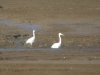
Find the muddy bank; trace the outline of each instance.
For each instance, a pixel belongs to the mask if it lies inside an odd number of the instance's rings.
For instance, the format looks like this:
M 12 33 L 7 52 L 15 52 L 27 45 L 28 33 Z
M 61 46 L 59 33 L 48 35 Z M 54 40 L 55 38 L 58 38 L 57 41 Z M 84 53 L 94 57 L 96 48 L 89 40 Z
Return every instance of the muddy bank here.
M 15 49 L 14 49 L 11 51 L 0 51 L 0 74 L 5 75 L 14 75 L 12 74 L 18 75 L 16 74 L 22 75 L 22 74 L 26 75 L 33 74 L 39 75 L 41 74 L 46 75 L 50 74 L 49 75 L 53 74 L 51 75 L 62 75 L 60 74 L 65 75 L 67 74 L 72 75 L 81 75 L 79 74 L 84 75 L 84 74 L 87 75 L 99 75 L 100 73 L 100 53 L 99 49 L 92 48 L 88 49 L 87 48 L 81 49 L 77 49 L 74 48 L 70 49 L 61 49 L 57 50 L 47 49 L 37 49 L 39 50 L 35 49 L 32 50 L 28 49 L 24 49 L 24 51 L 19 51 Z
M 93 22 L 93 21 L 95 22 L 100 21 L 100 1 L 98 0 L 92 0 L 94 1 L 88 0 L 84 0 L 86 1 L 80 0 L 73 0 L 75 1 L 67 0 L 47 0 L 49 1 L 45 0 L 41 1 L 42 0 L 27 0 L 29 1 L 25 0 L 26 1 L 22 0 L 14 0 L 16 1 L 10 0 L 8 1 L 4 0 L 0 0 L 0 7 L 1 5 L 0 12 L 0 18 L 13 19 L 18 20 L 16 21 L 27 22 L 31 23 L 30 22 L 34 23 L 34 22 L 36 23 L 42 20 L 51 19 L 63 19 L 71 21 L 88 21 Z
M 61 49 L 55 50 L 49 49 L 51 48 L 45 49 L 47 48 L 41 49 L 42 48 L 38 49 L 14 49 L 14 48 L 9 50 L 5 49 L 0 49 L 0 61 L 9 61 L 7 62 L 12 61 L 17 61 L 15 62 L 20 61 L 18 62 L 23 61 L 30 61 L 28 62 L 33 61 L 35 64 L 36 60 L 39 64 L 39 60 L 41 62 L 48 63 L 52 62 L 51 63 L 58 61 L 58 64 L 65 64 L 62 62 L 66 61 L 66 64 L 68 64 L 67 62 L 71 63 L 69 64 L 73 63 L 74 64 L 74 62 L 71 62 L 75 60 L 76 61 L 75 64 L 77 61 L 77 65 L 78 64 L 80 63 L 81 64 L 83 63 L 79 61 L 83 61 L 84 63 L 82 64 L 88 64 L 94 62 L 95 65 L 96 61 L 99 65 L 98 61 L 99 63 L 100 61 L 100 52 L 99 48 L 73 48 L 75 49 L 71 48 Z M 80 62 L 78 63 L 77 60 L 78 61 Z

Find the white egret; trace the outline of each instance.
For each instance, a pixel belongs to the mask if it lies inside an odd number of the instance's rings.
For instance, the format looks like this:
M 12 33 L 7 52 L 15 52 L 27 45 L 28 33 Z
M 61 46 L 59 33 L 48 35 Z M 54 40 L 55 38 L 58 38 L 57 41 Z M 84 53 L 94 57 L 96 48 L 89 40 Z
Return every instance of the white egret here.
M 61 33 L 58 34 L 59 38 L 59 42 L 58 43 L 54 43 L 51 47 L 52 48 L 59 48 L 61 45 L 61 35 L 64 35 Z
M 35 40 L 35 30 L 33 30 L 33 37 L 29 38 L 26 42 L 26 44 L 30 44 L 32 47 L 32 45 Z

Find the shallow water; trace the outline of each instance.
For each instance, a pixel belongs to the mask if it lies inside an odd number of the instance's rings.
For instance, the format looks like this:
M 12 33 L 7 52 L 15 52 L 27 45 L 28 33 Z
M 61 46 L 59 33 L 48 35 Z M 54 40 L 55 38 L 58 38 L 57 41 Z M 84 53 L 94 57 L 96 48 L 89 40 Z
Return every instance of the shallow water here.
M 100 35 L 100 22 L 81 22 L 73 23 L 69 23 L 62 21 L 64 22 L 60 21 L 62 22 L 58 21 L 60 22 L 51 23 L 49 26 L 51 25 L 53 28 L 53 25 L 57 30 L 61 31 L 62 30 L 66 30 L 64 33 L 64 34 L 71 35 Z M 58 28 L 56 28 L 56 27 L 57 27 Z M 68 29 L 69 30 L 67 30 L 67 29 Z
M 73 30 L 73 32 L 69 32 L 69 34 L 73 34 L 86 35 L 96 35 L 94 34 L 99 35 L 100 35 L 99 32 L 100 34 L 100 28 L 99 30 L 100 26 L 100 23 L 77 23 L 70 25 L 70 28 L 74 29 Z
M 95 22 L 91 23 L 93 22 L 88 23 L 90 22 L 75 23 L 68 23 L 64 21 L 63 22 L 61 21 L 55 21 L 55 23 L 50 22 L 52 23 L 50 24 L 46 24 L 50 27 L 51 26 L 52 28 L 52 25 L 54 29 L 54 27 L 58 27 L 55 29 L 58 29 L 60 32 L 62 29 L 65 30 L 65 27 L 67 29 L 71 29 L 72 30 L 67 32 L 67 31 L 66 29 L 66 33 L 65 31 L 64 34 L 71 35 L 100 35 L 100 23 L 98 22 L 93 23 Z M 4 19 L 0 19 L 0 25 L 15 26 L 19 28 L 29 30 L 27 31 L 32 31 L 33 29 L 37 31 L 44 31 L 44 29 L 42 29 L 43 25 L 41 25 L 30 23 L 21 23 L 17 22 L 14 20 Z M 47 27 L 46 29 L 48 30 Z
M 40 51 L 45 52 L 49 52 L 60 53 L 73 52 L 77 52 L 81 53 L 86 52 L 100 52 L 100 48 L 63 48 L 65 49 L 62 48 L 58 49 L 44 48 L 0 48 L 0 51 L 37 51 L 42 52 Z
M 40 25 L 29 23 L 20 23 L 13 20 L 4 19 L 0 19 L 0 25 L 15 26 L 19 28 L 25 29 L 29 31 L 32 31 L 33 29 L 38 31 L 39 30 L 41 29 Z

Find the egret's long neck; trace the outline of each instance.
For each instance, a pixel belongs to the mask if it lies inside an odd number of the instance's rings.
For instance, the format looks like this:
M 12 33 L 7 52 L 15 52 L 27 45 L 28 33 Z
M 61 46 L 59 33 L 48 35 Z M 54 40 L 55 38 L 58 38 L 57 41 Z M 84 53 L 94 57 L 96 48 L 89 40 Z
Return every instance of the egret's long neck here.
M 33 36 L 35 37 L 35 32 L 33 32 Z
M 59 34 L 59 42 L 61 45 L 61 36 Z

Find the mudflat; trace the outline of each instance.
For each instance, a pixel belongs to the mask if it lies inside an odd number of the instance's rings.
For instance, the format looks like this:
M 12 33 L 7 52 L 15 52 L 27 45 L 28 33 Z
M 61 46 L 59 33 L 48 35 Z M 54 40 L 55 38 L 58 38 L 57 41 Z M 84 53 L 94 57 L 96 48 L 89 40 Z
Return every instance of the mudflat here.
M 85 1 L 79 0 L 73 0 L 75 1 L 69 0 L 47 0 L 49 1 L 44 0 L 40 1 L 42 0 L 27 0 L 29 1 L 25 0 L 0 0 L 0 18 L 4 18 L 13 19 L 24 22 L 31 22 L 35 23 L 51 19 L 61 19 L 66 20 L 72 22 L 79 21 L 77 22 L 82 21 L 89 21 L 91 22 L 96 21 L 100 21 L 100 13 L 99 15 L 100 11 L 100 1 L 98 0 L 83 0 Z
M 100 70 L 100 54 L 99 49 L 87 48 L 89 49 L 73 49 L 69 48 L 71 49 L 61 49 L 57 50 L 47 49 L 33 49 L 27 50 L 29 49 L 23 49 L 20 51 L 19 52 L 16 48 L 15 50 L 13 49 L 10 51 L 1 51 L 0 54 L 0 74 L 5 75 L 14 75 L 12 74 L 18 75 L 16 74 L 22 75 L 22 74 L 26 75 L 30 74 L 28 75 L 41 75 L 39 74 L 48 75 L 62 75 L 60 74 L 65 75 L 67 74 L 72 75 L 81 75 L 79 74 L 84 75 L 84 74 L 87 75 L 99 75 L 100 73 L 99 68 Z
M 100 1 L 98 0 L 0 0 L 0 75 L 68 75 L 100 75 Z M 58 41 L 58 35 L 56 35 L 60 32 L 64 34 L 62 38 L 62 45 L 60 49 L 50 49 L 50 47 L 53 43 Z M 32 30 L 35 29 L 36 31 L 36 39 L 35 43 L 31 46 L 26 46 L 25 42 L 28 38 L 32 36 Z

